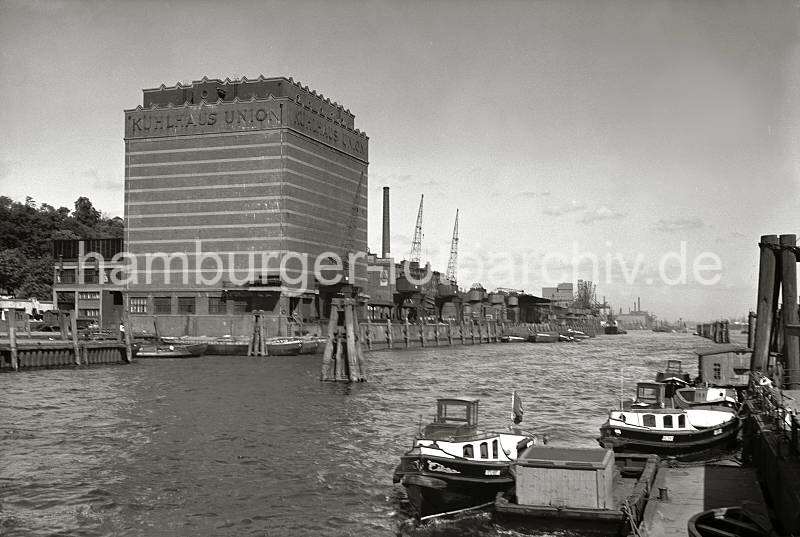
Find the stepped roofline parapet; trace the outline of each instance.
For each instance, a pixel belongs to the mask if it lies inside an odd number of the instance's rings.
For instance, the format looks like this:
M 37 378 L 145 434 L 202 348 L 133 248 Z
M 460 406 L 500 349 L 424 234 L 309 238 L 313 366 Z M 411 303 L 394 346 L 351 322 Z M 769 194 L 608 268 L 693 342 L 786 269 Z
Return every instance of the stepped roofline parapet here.
M 266 98 L 271 95 L 275 98 L 289 98 L 318 114 L 326 117 L 354 131 L 358 131 L 354 123 L 355 117 L 349 109 L 300 83 L 289 77 L 266 77 L 260 75 L 256 78 L 249 79 L 246 77 L 230 79 L 209 78 L 205 76 L 189 83 L 177 82 L 171 87 L 162 83 L 159 87 L 143 89 L 143 109 L 150 109 L 155 104 L 156 108 L 167 107 L 170 103 L 177 108 L 185 103 L 193 104 L 219 102 L 231 102 L 237 97 L 240 102 L 248 101 L 252 98 Z

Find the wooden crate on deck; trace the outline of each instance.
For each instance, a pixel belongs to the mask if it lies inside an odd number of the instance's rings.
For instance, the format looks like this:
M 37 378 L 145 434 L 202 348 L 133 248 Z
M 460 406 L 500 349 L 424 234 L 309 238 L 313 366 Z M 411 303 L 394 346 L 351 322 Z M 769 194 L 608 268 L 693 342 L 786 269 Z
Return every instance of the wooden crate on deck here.
M 522 453 L 515 464 L 517 501 L 518 505 L 603 509 L 614 509 L 613 490 L 615 468 L 613 451 L 600 448 L 569 448 L 538 446 L 532 446 Z

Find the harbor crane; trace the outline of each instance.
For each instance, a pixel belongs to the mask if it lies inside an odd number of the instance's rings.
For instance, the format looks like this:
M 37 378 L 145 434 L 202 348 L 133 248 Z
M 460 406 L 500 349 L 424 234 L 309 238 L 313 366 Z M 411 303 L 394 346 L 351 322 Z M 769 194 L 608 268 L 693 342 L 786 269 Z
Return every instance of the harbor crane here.
M 451 243 L 450 254 L 446 272 L 446 280 L 450 282 L 453 286 L 457 284 L 457 261 L 458 239 L 458 225 L 459 211 L 457 208 Z
M 423 236 L 422 229 L 423 208 L 424 194 L 421 195 L 421 196 L 414 234 L 409 258 L 411 262 L 419 263 L 421 255 L 421 245 Z

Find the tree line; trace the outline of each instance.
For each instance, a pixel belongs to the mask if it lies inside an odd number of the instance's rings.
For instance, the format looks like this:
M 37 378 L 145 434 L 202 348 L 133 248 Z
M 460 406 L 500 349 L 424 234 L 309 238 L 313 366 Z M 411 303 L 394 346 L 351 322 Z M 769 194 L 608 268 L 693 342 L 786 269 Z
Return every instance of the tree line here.
M 5 196 L 0 196 L 0 292 L 20 298 L 35 298 L 51 301 L 55 261 L 52 252 L 52 241 L 62 239 L 123 238 L 124 220 L 118 217 L 110 218 L 95 209 L 88 197 L 79 197 L 74 204 L 74 210 L 64 207 L 57 208 L 45 203 L 38 206 L 31 197 L 27 197 L 24 203 L 13 200 Z

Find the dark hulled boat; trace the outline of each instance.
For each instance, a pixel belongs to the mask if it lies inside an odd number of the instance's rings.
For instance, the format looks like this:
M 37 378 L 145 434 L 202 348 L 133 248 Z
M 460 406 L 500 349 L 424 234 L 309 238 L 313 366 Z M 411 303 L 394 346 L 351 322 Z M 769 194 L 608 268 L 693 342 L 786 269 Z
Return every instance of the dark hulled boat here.
M 136 344 L 133 348 L 133 355 L 137 358 L 185 358 L 202 356 L 206 352 L 207 344 L 182 345 L 166 344 Z
M 607 335 L 620 335 L 627 334 L 627 331 L 621 328 L 615 324 L 610 324 L 604 327 L 604 333 Z
M 413 510 L 418 517 L 470 507 L 493 501 L 498 492 L 504 492 L 514 485 L 509 466 L 517 457 L 519 451 L 533 444 L 533 439 L 530 435 L 479 431 L 477 427 L 478 409 L 478 399 L 443 398 L 437 400 L 437 414 L 435 420 L 426 426 L 419 437 L 415 438 L 412 448 L 403 455 L 393 475 L 393 482 L 402 484 L 405 488 Z
M 638 383 L 637 388 L 637 398 L 634 403 L 625 405 L 622 410 L 610 411 L 608 420 L 600 427 L 599 444 L 620 453 L 648 453 L 685 458 L 697 458 L 714 449 L 726 449 L 736 445 L 740 421 L 735 409 L 722 405 L 713 404 L 687 408 L 675 408 L 666 404 L 664 383 Z

